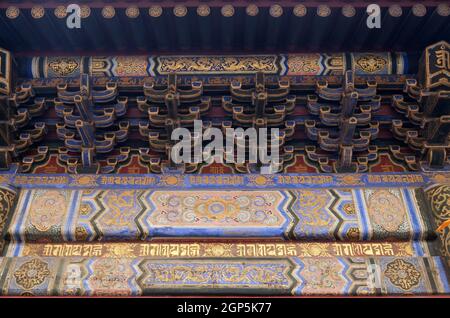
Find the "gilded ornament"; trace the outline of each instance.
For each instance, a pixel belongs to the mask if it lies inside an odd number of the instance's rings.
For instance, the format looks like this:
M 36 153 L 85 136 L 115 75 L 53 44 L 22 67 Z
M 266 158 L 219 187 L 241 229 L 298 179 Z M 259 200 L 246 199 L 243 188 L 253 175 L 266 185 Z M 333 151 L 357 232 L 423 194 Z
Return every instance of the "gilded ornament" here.
M 127 17 L 131 18 L 133 19 L 138 17 L 140 13 L 139 10 L 140 9 L 136 6 L 130 6 L 132 7 L 128 7 L 125 12 Z
M 366 202 L 367 208 L 367 212 L 373 224 L 381 227 L 387 232 L 393 233 L 400 230 L 400 229 L 404 224 L 407 217 L 407 213 L 404 202 L 402 201 L 401 194 L 398 190 L 390 189 L 378 189 L 368 194 Z
M 216 243 L 218 244 L 209 244 L 205 249 L 205 256 L 212 257 L 231 257 L 232 255 L 232 244 L 220 243 Z
M 54 73 L 59 75 L 63 77 L 67 76 L 73 73 L 79 68 L 79 64 L 78 61 L 72 58 L 67 58 L 61 57 L 63 58 L 58 58 L 51 60 L 48 64 L 48 66 Z
M 207 5 L 206 5 L 202 4 L 204 5 L 199 5 L 197 8 L 197 14 L 202 17 L 205 17 L 210 15 L 210 7 Z
M 50 274 L 50 272 L 48 268 L 48 264 L 38 259 L 33 259 L 25 263 L 20 266 L 19 269 L 14 272 L 14 276 L 18 285 L 28 290 L 40 285 L 41 285 Z
M 61 19 L 66 17 L 67 15 L 66 7 L 64 6 L 59 6 L 55 8 L 54 13 L 57 18 Z
M 387 278 L 389 279 L 392 284 L 404 290 L 409 290 L 419 285 L 421 278 L 421 273 L 416 269 L 414 265 L 401 259 L 396 259 L 396 260 L 388 264 L 384 273 Z
M 383 58 L 379 56 L 371 54 L 366 54 L 368 55 L 363 55 L 359 57 L 356 61 L 356 64 L 364 71 L 368 73 L 373 73 L 377 72 L 381 70 L 386 66 L 388 62 Z
M 436 10 L 439 15 L 444 17 L 448 17 L 450 14 L 450 7 L 449 5 L 445 3 L 442 3 L 438 5 Z
M 7 8 L 6 12 L 6 16 L 10 19 L 16 19 L 20 14 L 20 9 L 14 6 L 11 6 Z
M 356 12 L 356 8 L 350 5 L 346 5 L 342 7 L 342 12 L 343 16 L 347 17 L 348 18 L 355 16 Z
M 258 6 L 254 4 L 251 4 L 246 7 L 246 14 L 253 17 L 258 15 L 259 11 L 259 10 Z
M 302 17 L 306 16 L 307 12 L 307 9 L 305 5 L 299 4 L 300 5 L 296 5 L 293 10 L 293 14 L 298 17 Z
M 233 16 L 235 11 L 233 6 L 231 5 L 226 5 L 221 8 L 221 14 L 225 17 L 231 17 Z
M 317 8 L 317 15 L 321 17 L 327 17 L 331 14 L 331 10 L 329 6 L 325 5 L 319 5 Z
M 441 185 L 431 189 L 427 192 L 431 205 L 432 211 L 434 215 L 438 220 L 440 222 L 450 219 L 450 187 L 446 185 Z
M 91 13 L 91 11 L 90 7 L 86 5 L 82 5 L 80 8 L 80 14 L 81 18 L 83 18 L 84 19 L 89 17 Z
M 390 5 L 388 9 L 389 14 L 393 17 L 399 17 L 401 16 L 403 12 L 402 11 L 402 7 L 399 5 Z
M 360 237 L 360 229 L 356 227 L 352 227 L 351 229 L 350 227 L 347 233 L 347 236 L 349 240 L 354 241 L 359 241 Z
M 186 16 L 188 9 L 187 11 L 187 7 L 178 5 L 179 6 L 175 6 L 173 10 L 173 14 L 177 17 L 182 17 Z
M 115 15 L 115 11 L 114 7 L 110 6 L 105 6 L 102 10 L 102 16 L 107 19 L 110 19 L 114 17 Z
M 427 11 L 426 7 L 422 4 L 416 4 L 412 7 L 412 11 L 414 15 L 418 17 L 422 17 L 426 15 Z
M 81 226 L 77 226 L 75 229 L 75 237 L 76 241 L 86 241 L 88 238 L 88 233 L 85 228 Z
M 274 5 L 272 5 L 269 10 L 269 14 L 273 17 L 277 18 L 281 16 L 283 13 L 283 9 L 280 5 L 276 4 Z
M 36 6 L 31 9 L 31 15 L 34 19 L 38 19 L 42 18 L 45 14 L 45 9 L 41 6 Z
M 155 17 L 160 17 L 162 14 L 163 10 L 161 6 L 153 6 L 149 8 L 149 15 L 152 17 L 157 18 Z
M 343 207 L 343 211 L 348 215 L 355 215 L 356 213 L 355 205 L 352 203 L 346 203 Z
M 65 193 L 57 190 L 43 190 L 35 193 L 30 207 L 29 216 L 29 222 L 37 231 L 42 232 L 49 231 L 53 227 L 58 227 L 62 223 L 68 207 L 68 200 Z

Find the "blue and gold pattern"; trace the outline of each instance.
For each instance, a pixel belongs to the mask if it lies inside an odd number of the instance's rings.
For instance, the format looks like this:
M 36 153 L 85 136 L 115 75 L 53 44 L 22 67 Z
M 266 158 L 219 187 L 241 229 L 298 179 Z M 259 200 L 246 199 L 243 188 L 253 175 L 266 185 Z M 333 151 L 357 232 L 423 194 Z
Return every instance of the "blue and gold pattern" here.
M 323 189 L 279 190 L 238 191 L 234 190 L 197 191 L 111 189 L 99 190 L 87 189 L 79 190 L 57 189 L 25 189 L 21 191 L 15 214 L 7 230 L 8 235 L 15 241 L 21 242 L 121 240 L 147 240 L 153 237 L 188 237 L 192 236 L 209 237 L 269 237 L 317 240 L 324 239 L 342 241 L 365 241 L 381 239 L 419 240 L 428 238 L 433 231 L 425 220 L 424 213 L 417 205 L 416 188 L 371 188 L 334 190 Z
M 408 74 L 408 55 L 401 53 L 361 53 L 339 54 L 318 54 L 258 55 L 236 55 L 222 56 L 218 55 L 190 56 L 112 56 L 80 57 L 35 57 L 22 61 L 21 77 L 42 78 L 67 78 L 76 77 L 83 72 L 98 77 L 130 77 L 161 76 L 176 72 L 181 75 L 252 75 L 257 72 L 263 72 L 269 75 L 296 76 L 343 75 L 346 69 L 353 69 L 356 75 L 375 75 Z
M 51 257 L 19 257 L 15 258 L 0 258 L 0 289 L 2 294 L 11 295 L 54 295 L 55 291 L 62 295 L 115 295 L 119 296 L 138 295 L 179 294 L 209 294 L 213 293 L 228 294 L 314 295 L 369 295 L 442 294 L 450 292 L 447 279 L 442 269 L 442 259 L 438 257 L 380 257 L 376 258 L 332 257 L 312 258 L 300 257 L 243 259 L 237 258 L 212 258 L 198 260 L 194 258 L 163 259 L 127 258 L 69 257 L 65 258 Z

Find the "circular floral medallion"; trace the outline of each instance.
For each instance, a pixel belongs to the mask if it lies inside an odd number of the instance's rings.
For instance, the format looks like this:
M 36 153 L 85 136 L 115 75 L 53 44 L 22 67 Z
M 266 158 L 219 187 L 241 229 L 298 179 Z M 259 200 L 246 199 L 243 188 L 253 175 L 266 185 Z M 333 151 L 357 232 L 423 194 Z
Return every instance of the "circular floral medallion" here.
M 305 5 L 299 4 L 300 5 L 296 5 L 293 10 L 294 15 L 298 17 L 302 17 L 306 15 L 307 13 L 307 9 Z
M 61 19 L 66 17 L 67 16 L 66 7 L 64 6 L 59 6 L 55 8 L 54 13 L 57 18 Z
M 38 19 L 42 18 L 45 14 L 45 9 L 41 6 L 36 6 L 31 9 L 31 15 L 34 19 Z
M 447 17 L 450 15 L 450 7 L 449 5 L 445 3 L 442 3 L 437 6 L 437 12 L 440 16 Z
M 385 271 L 385 275 L 390 281 L 394 285 L 404 290 L 409 290 L 414 287 L 419 285 L 421 277 L 420 272 L 416 269 L 414 265 L 401 259 L 396 259 L 396 260 L 388 264 Z
M 184 6 L 175 6 L 173 10 L 174 15 L 177 17 L 182 17 L 186 16 L 187 12 L 187 8 Z
M 10 19 L 16 19 L 20 14 L 20 9 L 14 6 L 11 6 L 7 8 L 6 12 L 6 16 Z
M 33 259 L 23 264 L 15 271 L 14 276 L 18 285 L 19 285 L 26 289 L 31 289 L 43 283 L 50 274 L 50 272 L 48 268 L 48 264 L 38 259 Z
M 343 16 L 350 18 L 351 17 L 355 16 L 356 12 L 356 8 L 350 5 L 346 5 L 342 7 L 342 12 Z
M 163 10 L 161 6 L 153 6 L 149 8 L 149 15 L 152 17 L 160 17 L 162 14 Z
M 331 14 L 331 10 L 329 6 L 325 5 L 319 5 L 317 8 L 317 15 L 321 17 L 327 17 Z
M 418 17 L 422 17 L 426 15 L 427 11 L 426 7 L 422 4 L 416 4 L 412 7 L 412 11 L 414 15 Z
M 259 8 L 255 4 L 251 4 L 246 7 L 246 14 L 250 16 L 257 16 L 259 12 Z
M 393 17 L 400 17 L 402 14 L 402 7 L 399 5 L 391 5 L 388 9 L 388 13 Z
M 197 14 L 200 16 L 205 17 L 210 15 L 210 7 L 207 5 L 203 5 L 205 4 L 198 6 L 197 9 Z
M 39 231 L 42 232 L 48 231 L 52 226 L 56 226 L 60 224 L 63 218 L 66 211 L 67 205 L 66 197 L 61 192 L 54 190 L 50 190 L 34 198 L 33 203 L 30 209 L 29 216 L 30 223 Z
M 81 18 L 83 18 L 84 19 L 89 17 L 91 12 L 91 11 L 90 7 L 86 5 L 82 5 L 80 9 L 80 14 Z
M 221 12 L 224 17 L 232 17 L 234 14 L 234 7 L 231 5 L 226 5 L 221 8 Z
M 133 19 L 138 17 L 140 13 L 139 10 L 140 9 L 136 6 L 130 6 L 132 7 L 128 7 L 125 12 L 127 17 L 131 18 Z
M 110 6 L 105 6 L 102 10 L 102 16 L 107 19 L 110 19 L 114 17 L 115 15 L 115 11 L 114 7 Z
M 283 13 L 283 9 L 280 5 L 276 4 L 270 7 L 269 12 L 271 16 L 276 18 L 280 17 Z

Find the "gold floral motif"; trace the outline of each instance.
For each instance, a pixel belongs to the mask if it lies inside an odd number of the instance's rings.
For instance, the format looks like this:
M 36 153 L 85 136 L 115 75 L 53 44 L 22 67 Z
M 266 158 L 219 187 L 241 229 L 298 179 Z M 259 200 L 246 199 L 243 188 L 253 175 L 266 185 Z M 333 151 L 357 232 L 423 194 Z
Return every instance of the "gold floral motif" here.
M 306 257 L 324 257 L 331 256 L 331 255 L 328 250 L 328 244 L 324 243 L 305 243 L 301 245 L 300 244 L 301 250 L 301 254 L 305 256 Z
M 293 10 L 294 15 L 298 17 L 302 17 L 306 15 L 307 13 L 307 9 L 305 5 L 299 4 L 300 5 L 296 5 Z
M 2 233 L 3 228 L 5 225 L 9 212 L 10 212 L 14 202 L 15 194 L 12 192 L 5 189 L 0 189 L 0 233 Z
M 73 74 L 79 67 L 79 64 L 77 60 L 73 58 L 65 58 L 61 57 L 61 58 L 52 59 L 48 64 L 48 67 L 55 73 L 63 77 L 66 76 Z
M 259 11 L 258 5 L 257 7 L 255 4 L 249 4 L 246 8 L 246 14 L 253 17 L 258 15 Z
M 283 9 L 280 5 L 276 4 L 274 5 L 272 5 L 269 10 L 269 14 L 273 17 L 277 18 L 281 16 L 283 13 Z
M 81 226 L 77 226 L 75 229 L 75 237 L 76 241 L 86 241 L 88 237 L 88 233 L 85 228 Z
M 418 3 L 413 5 L 412 10 L 413 14 L 418 17 L 422 17 L 426 15 L 427 11 L 427 9 L 424 4 Z
M 107 19 L 110 19 L 114 17 L 115 15 L 115 11 L 114 7 L 110 6 L 105 6 L 102 10 L 101 12 L 103 17 Z
M 320 64 L 320 54 L 297 54 L 293 55 L 288 55 L 288 65 L 289 73 L 299 75 L 318 75 L 322 72 L 322 67 Z
M 210 7 L 208 5 L 202 4 L 197 7 L 197 14 L 202 17 L 205 17 L 210 15 Z
M 450 6 L 448 4 L 444 3 L 440 3 L 437 7 L 436 11 L 440 16 L 447 17 L 450 15 Z
M 390 6 L 389 5 L 388 12 L 392 17 L 400 17 L 402 14 L 402 9 L 400 5 L 398 5 L 395 4 Z
M 368 213 L 374 225 L 378 225 L 388 232 L 396 232 L 405 221 L 407 213 L 399 191 L 395 189 L 377 189 L 367 195 L 367 205 Z
M 220 243 L 216 244 L 212 244 L 208 245 L 205 249 L 205 256 L 216 257 L 231 257 L 232 255 L 232 244 L 225 244 Z
M 37 190 L 33 194 L 33 198 L 31 204 L 30 203 L 29 219 L 30 224 L 36 228 L 39 232 L 45 232 L 54 226 L 59 226 L 62 222 L 68 207 L 68 202 L 65 192 L 57 190 Z
M 6 12 L 6 16 L 10 19 L 16 19 L 20 14 L 20 9 L 14 6 L 11 6 L 7 8 Z
M 110 245 L 107 246 L 107 250 L 105 254 L 106 257 L 134 257 L 134 251 L 136 244 L 134 243 L 118 243 Z
M 152 17 L 160 17 L 162 14 L 163 10 L 161 6 L 151 6 L 149 9 L 149 15 Z
M 185 6 L 178 5 L 173 8 L 173 12 L 176 17 L 182 17 L 186 16 L 188 10 L 187 9 Z
M 80 14 L 81 18 L 83 18 L 84 19 L 89 17 L 91 13 L 91 11 L 90 7 L 86 5 L 82 5 L 80 8 Z
M 34 6 L 36 7 L 32 7 L 31 11 L 31 15 L 34 19 L 38 19 L 42 18 L 45 14 L 45 9 L 41 6 Z
M 231 17 L 233 16 L 235 11 L 233 6 L 231 5 L 226 5 L 221 8 L 221 12 L 224 17 Z
M 356 211 L 355 206 L 353 203 L 345 203 L 343 207 L 343 211 L 348 215 L 355 215 Z
M 148 76 L 147 70 L 148 64 L 148 57 L 142 56 L 123 56 L 121 57 L 116 57 L 116 65 L 114 69 L 115 76 Z
M 153 261 L 142 264 L 146 276 L 142 280 L 146 288 L 158 288 L 182 284 L 188 284 L 192 286 L 200 286 L 207 287 L 211 286 L 220 287 L 241 285 L 250 283 L 257 286 L 267 288 L 281 288 L 286 287 L 291 283 L 288 277 L 288 272 L 292 266 L 286 261 L 252 261 L 248 260 L 244 262 L 238 261 L 212 261 L 207 263 L 197 262 L 191 262 L 187 263 L 182 261 L 169 263 L 162 261 Z
M 317 15 L 321 17 L 327 17 L 331 14 L 331 10 L 329 6 L 325 5 L 319 5 L 317 8 Z
M 368 73 L 375 73 L 383 69 L 388 63 L 385 59 L 379 56 L 371 54 L 366 54 L 361 56 L 356 60 L 356 64 L 364 71 Z
M 81 204 L 80 208 L 79 212 L 80 210 L 80 215 L 84 216 L 88 215 L 91 211 L 91 206 L 88 204 Z
M 352 241 L 358 241 L 360 238 L 360 229 L 356 227 L 353 227 L 348 230 L 347 235 L 348 239 Z
M 92 186 L 96 185 L 96 176 L 82 175 L 75 175 L 74 178 L 74 184 L 77 185 L 88 186 Z
M 435 187 L 428 191 L 428 196 L 431 203 L 432 211 L 435 217 L 441 222 L 450 219 L 450 186 L 444 185 L 439 186 Z
M 401 259 L 396 259 L 396 260 L 388 264 L 384 273 L 387 278 L 389 279 L 392 284 L 404 290 L 408 290 L 419 285 L 421 278 L 421 273 L 416 269 L 414 265 Z
M 127 17 L 132 18 L 137 18 L 139 15 L 140 14 L 139 9 L 137 6 L 131 6 L 127 8 L 125 12 Z
M 355 16 L 356 12 L 356 10 L 354 6 L 350 5 L 346 5 L 342 7 L 342 12 L 343 16 L 347 17 L 348 18 Z
M 19 285 L 26 289 L 31 289 L 43 283 L 50 274 L 50 272 L 48 268 L 48 264 L 38 259 L 33 259 L 25 263 L 20 266 L 19 269 L 14 272 L 14 276 L 18 285 Z
M 61 19 L 66 17 L 67 15 L 66 7 L 64 6 L 59 6 L 55 8 L 54 13 L 56 17 Z

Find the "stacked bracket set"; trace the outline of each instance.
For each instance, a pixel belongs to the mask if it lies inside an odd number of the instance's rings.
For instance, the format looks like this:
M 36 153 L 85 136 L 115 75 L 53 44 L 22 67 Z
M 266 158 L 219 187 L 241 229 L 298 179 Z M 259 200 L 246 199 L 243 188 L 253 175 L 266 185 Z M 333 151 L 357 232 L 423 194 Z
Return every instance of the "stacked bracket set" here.
M 450 191 L 449 156 L 450 108 L 450 45 L 442 40 L 423 49 L 420 60 L 410 53 L 371 53 L 198 56 L 53 56 L 15 57 L 8 50 L 0 49 L 0 232 L 0 295 L 134 295 L 179 294 L 360 295 L 449 294 Z M 174 163 L 169 156 L 175 143 L 170 137 L 175 128 L 190 128 L 193 145 L 202 141 L 193 129 L 195 120 L 202 120 L 202 133 L 209 128 L 279 128 L 280 157 L 271 167 L 273 174 L 262 174 L 265 163 Z M 243 136 L 236 136 L 235 145 L 250 152 Z

